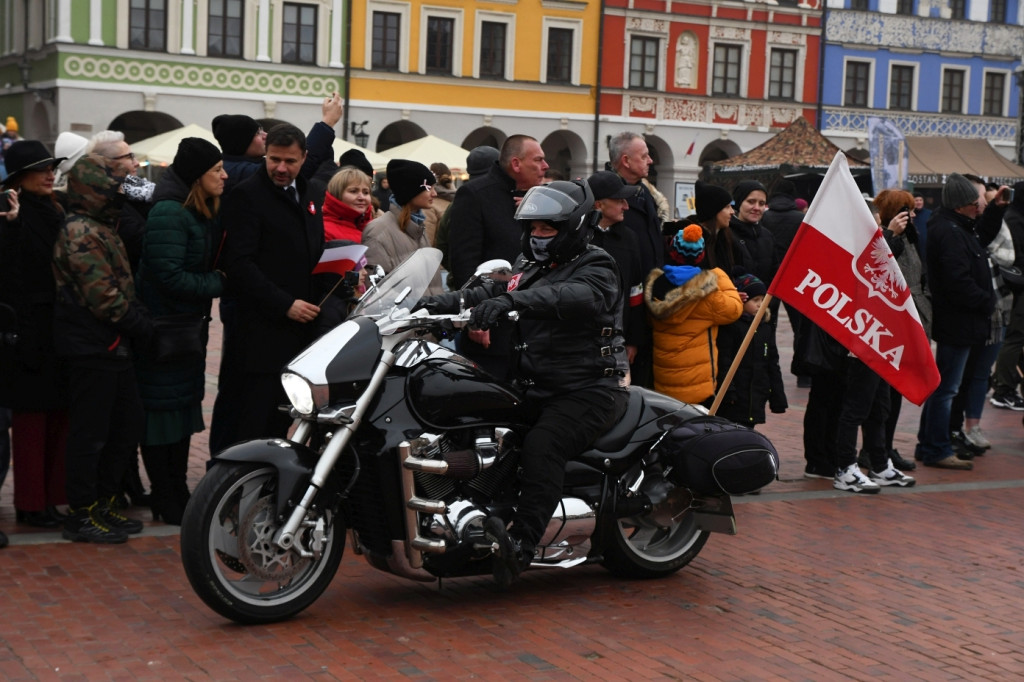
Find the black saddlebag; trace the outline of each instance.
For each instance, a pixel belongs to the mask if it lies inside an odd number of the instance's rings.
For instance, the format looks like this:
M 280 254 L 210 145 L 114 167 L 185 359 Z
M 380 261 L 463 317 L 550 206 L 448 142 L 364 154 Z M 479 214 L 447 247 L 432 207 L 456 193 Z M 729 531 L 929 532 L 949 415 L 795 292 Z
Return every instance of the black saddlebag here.
M 762 434 L 723 418 L 712 416 L 700 416 L 685 421 L 675 427 L 661 439 L 658 448 L 665 464 L 672 467 L 667 476 L 673 483 L 687 488 L 700 495 L 712 495 L 724 492 L 731 495 L 745 494 L 759 489 L 778 478 L 779 457 L 772 443 Z

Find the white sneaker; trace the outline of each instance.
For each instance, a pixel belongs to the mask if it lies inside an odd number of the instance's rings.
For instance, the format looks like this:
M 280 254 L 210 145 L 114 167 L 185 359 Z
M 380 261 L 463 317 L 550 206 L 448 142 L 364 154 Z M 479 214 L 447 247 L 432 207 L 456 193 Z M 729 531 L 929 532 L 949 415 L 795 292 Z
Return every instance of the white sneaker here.
M 893 466 L 891 459 L 887 461 L 886 469 L 880 472 L 870 472 L 870 479 L 880 486 L 890 486 L 911 487 L 915 485 L 916 481 L 913 477 L 907 476 Z
M 838 490 L 860 493 L 872 494 L 880 492 L 880 485 L 864 475 L 856 463 L 854 463 L 841 470 L 835 475 L 833 483 L 834 488 Z
M 991 443 L 982 432 L 981 427 L 976 425 L 968 431 L 964 432 L 965 439 L 974 446 L 980 449 L 987 449 L 991 448 Z

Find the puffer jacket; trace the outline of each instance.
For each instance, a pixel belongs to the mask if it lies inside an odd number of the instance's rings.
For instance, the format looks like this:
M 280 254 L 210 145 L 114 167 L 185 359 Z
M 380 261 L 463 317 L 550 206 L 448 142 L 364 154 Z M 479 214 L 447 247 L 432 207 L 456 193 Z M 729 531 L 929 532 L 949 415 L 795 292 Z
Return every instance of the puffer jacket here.
M 180 314 L 209 315 L 213 299 L 223 293 L 224 278 L 212 268 L 222 238 L 218 218 L 208 219 L 182 206 L 190 191 L 174 173 L 172 167 L 164 172 L 154 196 L 154 204 L 147 223 L 137 286 L 140 298 L 153 316 Z M 163 410 L 180 409 L 202 399 L 205 386 L 204 361 L 200 358 L 157 364 L 142 353 L 138 367 L 140 394 L 147 410 Z
M 399 219 L 402 208 L 392 203 L 389 211 L 369 223 L 364 229 L 362 243 L 367 247 L 366 258 L 369 265 L 380 265 L 386 272 L 390 272 L 418 249 L 431 246 L 426 236 L 424 225 L 409 220 L 403 231 L 399 226 Z M 439 271 L 432 280 L 427 292 L 429 294 L 440 294 L 443 290 Z
M 619 388 L 627 368 L 621 333 L 621 312 L 619 276 L 614 260 L 604 250 L 588 245 L 581 255 L 567 263 L 555 267 L 527 260 L 521 254 L 514 267 L 514 275 L 506 293 L 504 284 L 494 283 L 433 297 L 430 306 L 436 310 L 457 311 L 460 294 L 464 297 L 466 307 L 472 307 L 484 300 L 500 295 L 510 296 L 520 317 L 515 326 L 515 348 L 510 376 L 525 384 L 529 396 L 541 399 L 590 387 L 605 386 L 611 391 Z
M 664 294 L 667 280 L 663 270 L 655 269 L 648 276 L 644 294 L 645 302 L 652 322 L 654 345 L 654 386 L 655 390 L 687 403 L 701 403 L 714 395 L 716 389 L 717 363 L 717 340 L 718 326 L 736 321 L 742 313 L 743 306 L 738 293 L 729 276 L 719 268 L 703 270 L 683 285 L 668 289 Z
M 79 160 L 68 173 L 68 216 L 55 242 L 53 267 L 57 286 L 54 327 L 56 350 L 62 356 L 89 356 L 123 363 L 130 362 L 130 339 L 145 344 L 153 337 L 152 321 L 137 298 L 129 261 L 123 244 L 115 229 L 125 195 L 118 192 L 121 180 L 115 176 L 102 156 L 92 154 Z

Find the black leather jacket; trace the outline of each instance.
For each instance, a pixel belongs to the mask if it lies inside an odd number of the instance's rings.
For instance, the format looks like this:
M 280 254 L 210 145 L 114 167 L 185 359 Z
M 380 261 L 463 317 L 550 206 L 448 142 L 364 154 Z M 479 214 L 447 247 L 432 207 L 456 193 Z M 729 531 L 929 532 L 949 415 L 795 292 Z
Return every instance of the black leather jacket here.
M 520 316 L 517 324 L 511 376 L 526 385 L 530 395 L 541 398 L 572 392 L 584 388 L 604 385 L 613 390 L 618 388 L 627 367 L 621 329 L 621 294 L 617 267 L 611 256 L 598 247 L 588 246 L 581 255 L 569 262 L 555 266 L 529 261 L 520 255 L 514 267 L 515 275 L 506 292 L 504 284 L 496 283 L 430 298 L 430 307 L 435 310 L 457 311 L 460 294 L 464 296 L 466 308 L 492 297 L 502 295 L 510 295 Z

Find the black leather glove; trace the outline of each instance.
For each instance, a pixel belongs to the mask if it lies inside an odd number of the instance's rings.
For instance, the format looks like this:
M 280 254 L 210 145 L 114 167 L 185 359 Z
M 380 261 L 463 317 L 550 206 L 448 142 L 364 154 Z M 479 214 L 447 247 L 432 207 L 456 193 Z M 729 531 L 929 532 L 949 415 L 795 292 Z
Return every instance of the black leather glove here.
M 512 297 L 507 294 L 502 294 L 496 297 L 485 300 L 477 304 L 471 311 L 470 322 L 471 327 L 482 330 L 487 330 L 505 318 L 508 312 L 514 310 L 515 305 Z
M 436 314 L 453 313 L 458 312 L 458 305 L 459 297 L 458 292 L 450 292 L 444 294 L 422 297 L 415 305 L 410 312 L 414 312 L 421 309 L 425 309 L 431 314 Z

